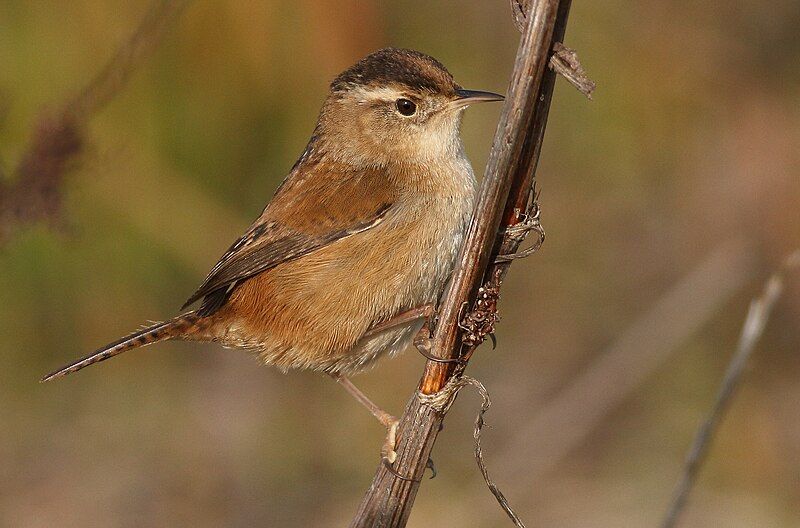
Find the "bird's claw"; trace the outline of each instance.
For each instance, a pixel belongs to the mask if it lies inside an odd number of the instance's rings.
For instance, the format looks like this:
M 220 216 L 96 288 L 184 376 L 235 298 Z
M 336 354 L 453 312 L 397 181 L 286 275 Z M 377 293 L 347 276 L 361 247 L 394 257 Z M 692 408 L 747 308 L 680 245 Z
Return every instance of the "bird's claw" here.
M 430 479 L 432 479 L 436 477 L 437 476 L 437 472 L 433 459 L 429 457 L 426 463 L 426 469 L 430 469 L 431 470 L 431 474 Z

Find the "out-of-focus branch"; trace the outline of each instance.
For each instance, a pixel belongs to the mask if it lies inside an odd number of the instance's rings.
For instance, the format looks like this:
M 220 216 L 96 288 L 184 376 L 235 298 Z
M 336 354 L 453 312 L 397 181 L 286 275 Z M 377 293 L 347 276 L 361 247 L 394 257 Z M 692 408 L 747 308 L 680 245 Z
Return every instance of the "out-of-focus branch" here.
M 742 374 L 755 347 L 760 339 L 773 307 L 783 292 L 785 274 L 791 269 L 800 266 L 800 250 L 796 250 L 784 262 L 781 268 L 769 278 L 760 296 L 752 300 L 741 333 L 737 348 L 727 368 L 711 411 L 699 428 L 695 437 L 683 468 L 682 474 L 674 493 L 666 514 L 661 524 L 661 528 L 672 528 L 677 525 L 678 519 L 686 504 L 689 493 L 705 460 L 712 441 L 721 421 L 730 405 L 733 396 L 740 385 Z
M 84 121 L 99 110 L 119 93 L 141 62 L 153 52 L 161 42 L 169 29 L 191 0 L 156 0 L 151 6 L 136 29 L 128 40 L 121 45 L 99 73 L 78 96 L 68 103 L 66 110 L 77 119 Z
M 751 242 L 736 238 L 722 243 L 707 257 L 659 298 L 604 351 L 539 410 L 517 422 L 505 445 L 493 456 L 495 473 L 516 486 L 508 491 L 512 499 L 530 497 L 530 488 L 540 482 L 601 424 L 606 416 L 616 408 L 704 324 L 716 314 L 732 296 L 739 292 L 754 278 L 756 271 Z M 492 518 L 488 514 L 481 516 L 487 521 Z
M 616 340 L 530 419 L 520 423 L 502 450 L 494 459 L 500 461 L 495 471 L 510 481 L 524 483 L 538 482 L 586 438 L 602 422 L 604 418 L 638 387 L 735 294 L 743 289 L 756 273 L 751 244 L 743 239 L 732 239 L 722 244 L 653 304 Z
M 35 126 L 30 145 L 21 158 L 10 181 L 0 179 L 0 244 L 6 241 L 13 231 L 32 223 L 43 220 L 55 225 L 60 219 L 64 179 L 70 171 L 76 167 L 86 142 L 85 128 L 92 116 L 119 93 L 138 66 L 158 45 L 169 28 L 190 0 L 156 0 L 129 39 L 121 45 L 99 73 L 85 88 L 54 111 L 44 113 Z
M 451 362 L 429 361 L 417 392 L 412 397 L 401 420 L 394 470 L 380 467 L 352 523 L 351 527 L 400 527 L 406 524 L 430 453 L 445 415 L 457 392 L 458 380 L 474 350 L 492 330 L 500 283 L 513 259 L 498 262 L 495 257 L 514 253 L 523 239 L 522 232 L 536 228 L 525 224 L 531 216 L 533 178 L 541 147 L 556 74 L 547 68 L 555 42 L 563 40 L 570 0 L 531 0 L 514 70 L 473 216 L 450 288 L 442 302 L 430 352 L 434 357 Z

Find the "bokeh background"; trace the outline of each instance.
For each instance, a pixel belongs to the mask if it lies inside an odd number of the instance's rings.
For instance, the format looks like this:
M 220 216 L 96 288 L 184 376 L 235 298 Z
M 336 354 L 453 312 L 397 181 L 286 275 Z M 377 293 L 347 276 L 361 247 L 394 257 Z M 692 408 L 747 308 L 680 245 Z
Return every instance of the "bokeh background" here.
M 465 87 L 504 92 L 518 41 L 507 2 L 309 0 L 233 2 L 199 0 L 192 4 L 123 91 L 89 123 L 87 150 L 63 186 L 65 205 L 60 230 L 41 225 L 15 232 L 0 250 L 0 525 L 12 527 L 271 526 L 346 526 L 372 477 L 383 435 L 381 427 L 328 378 L 312 373 L 283 374 L 259 366 L 243 353 L 194 344 L 169 343 L 138 351 L 45 386 L 36 382 L 42 374 L 151 320 L 173 315 L 218 257 L 258 213 L 303 149 L 331 78 L 365 54 L 387 45 L 417 48 L 440 58 Z M 559 79 L 538 174 L 547 240 L 540 253 L 514 265 L 503 291 L 497 351 L 482 347 L 469 368 L 494 397 L 484 447 L 491 473 L 531 526 L 584 527 L 655 526 L 661 518 L 695 429 L 706 413 L 737 340 L 749 301 L 785 255 L 800 244 L 800 5 L 795 1 L 758 2 L 618 1 L 574 2 L 566 37 L 599 87 L 591 103 Z M 790 277 L 686 510 L 682 526 L 777 527 L 800 525 L 800 276 Z M 148 3 L 107 0 L 3 0 L 0 4 L 0 153 L 6 179 L 26 149 L 38 117 L 84 87 L 146 13 Z M 472 458 L 471 427 L 480 400 L 465 393 L 454 407 L 433 453 L 440 476 L 423 484 L 409 526 L 509 526 L 481 479 Z M 356 383 L 388 409 L 400 414 L 422 371 L 422 359 L 411 351 L 356 378 Z M 482 172 L 500 107 L 487 105 L 468 110 L 463 132 L 476 172 Z

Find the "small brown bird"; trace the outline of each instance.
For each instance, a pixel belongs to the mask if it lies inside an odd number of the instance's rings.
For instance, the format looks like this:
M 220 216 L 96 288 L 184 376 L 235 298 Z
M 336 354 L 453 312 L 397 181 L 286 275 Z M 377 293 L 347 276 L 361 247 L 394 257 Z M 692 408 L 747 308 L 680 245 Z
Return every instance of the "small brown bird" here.
M 463 110 L 473 102 L 503 100 L 500 94 L 462 89 L 439 61 L 417 51 L 387 48 L 371 54 L 334 79 L 309 144 L 260 216 L 221 258 L 183 308 L 201 300 L 199 308 L 128 335 L 44 377 L 45 382 L 132 349 L 165 340 L 211 341 L 252 351 L 265 363 L 283 369 L 311 369 L 331 374 L 390 430 L 383 454 L 392 462 L 396 419 L 376 406 L 346 378 L 381 357 L 402 351 L 420 329 L 449 278 L 472 211 L 476 182 L 459 134 Z

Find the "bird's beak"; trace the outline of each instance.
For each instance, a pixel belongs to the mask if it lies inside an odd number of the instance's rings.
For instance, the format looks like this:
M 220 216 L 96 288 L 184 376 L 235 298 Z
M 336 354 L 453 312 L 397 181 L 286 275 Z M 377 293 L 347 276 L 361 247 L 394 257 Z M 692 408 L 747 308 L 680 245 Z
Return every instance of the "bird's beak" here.
M 456 92 L 457 98 L 453 103 L 458 107 L 462 107 L 467 106 L 473 103 L 481 102 L 504 101 L 504 96 L 496 93 L 485 91 L 474 90 L 458 89 Z

